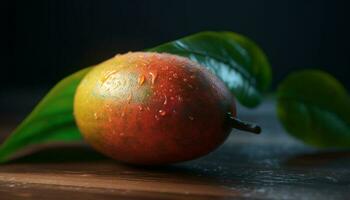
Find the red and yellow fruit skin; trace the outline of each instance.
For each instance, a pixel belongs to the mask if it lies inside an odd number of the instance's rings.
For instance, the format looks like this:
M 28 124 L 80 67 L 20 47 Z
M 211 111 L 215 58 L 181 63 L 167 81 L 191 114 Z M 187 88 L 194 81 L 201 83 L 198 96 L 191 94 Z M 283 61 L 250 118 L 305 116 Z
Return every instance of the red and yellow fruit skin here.
M 143 165 L 166 164 L 189 160 L 205 155 L 219 146 L 227 137 L 231 130 L 231 126 L 228 119 L 228 114 L 237 115 L 233 97 L 222 81 L 215 76 L 202 66 L 185 58 L 169 54 L 135 52 L 117 56 L 94 67 L 81 82 L 76 92 L 74 103 L 74 113 L 77 124 L 86 141 L 103 154 L 123 162 Z

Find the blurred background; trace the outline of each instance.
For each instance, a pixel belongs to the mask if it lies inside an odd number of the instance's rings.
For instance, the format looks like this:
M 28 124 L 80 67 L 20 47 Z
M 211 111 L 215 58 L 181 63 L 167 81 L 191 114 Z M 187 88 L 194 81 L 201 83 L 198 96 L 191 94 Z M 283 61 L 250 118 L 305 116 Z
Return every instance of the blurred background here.
M 147 0 L 125 0 L 121 1 L 115 0 L 47 0 L 25 1 L 14 0 L 1 2 L 1 72 L 0 102 L 1 122 L 6 124 L 8 120 L 16 124 L 23 118 L 54 84 L 64 77 L 82 68 L 98 63 L 111 57 L 118 53 L 141 50 L 194 33 L 206 30 L 230 30 L 246 35 L 258 43 L 266 53 L 271 63 L 273 71 L 273 90 L 276 86 L 289 72 L 304 68 L 319 68 L 327 71 L 333 75 L 349 89 L 350 55 L 349 1 L 335 0 L 286 0 L 282 1 L 274 0 L 246 0 L 242 1 L 226 0 L 207 1 L 203 0 Z

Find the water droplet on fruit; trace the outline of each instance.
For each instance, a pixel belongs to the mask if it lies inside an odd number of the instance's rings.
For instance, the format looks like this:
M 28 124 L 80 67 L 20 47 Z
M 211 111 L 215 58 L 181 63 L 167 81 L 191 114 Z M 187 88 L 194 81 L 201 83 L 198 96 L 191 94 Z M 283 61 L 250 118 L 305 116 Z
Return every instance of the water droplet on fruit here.
M 173 73 L 173 77 L 175 78 L 179 78 L 178 77 L 177 73 Z
M 185 78 L 182 80 L 185 82 L 189 81 Z
M 195 75 L 191 75 L 190 77 L 191 79 L 195 79 L 196 76 Z
M 150 111 L 150 107 L 148 106 L 145 108 L 149 111 Z
M 169 67 L 168 66 L 164 66 L 163 68 L 162 66 L 162 70 L 168 70 Z
M 131 92 L 127 98 L 127 103 L 129 104 L 132 98 L 132 95 Z
M 143 84 L 145 80 L 145 76 L 144 75 L 140 75 L 138 78 L 138 83 L 140 86 L 143 85 Z
M 180 102 L 184 99 L 180 96 L 177 97 L 179 102 Z
M 188 117 L 192 122 L 194 119 L 194 117 L 192 116 L 188 116 Z
M 140 104 L 138 107 L 141 112 L 143 109 L 143 108 Z
M 169 76 L 168 80 L 172 80 L 171 76 L 170 78 Z
M 142 67 L 145 67 L 149 64 L 147 62 L 143 62 L 141 63 Z
M 116 73 L 118 71 L 112 70 L 114 71 L 109 71 L 106 73 L 104 75 L 101 80 L 102 84 L 105 82 L 106 82 L 106 81 L 111 75 Z
M 165 116 L 166 115 L 166 111 L 162 110 L 160 110 L 158 111 L 161 116 Z
M 154 84 L 156 80 L 157 76 L 157 74 L 152 72 L 149 72 L 149 73 L 151 76 L 151 83 Z
M 155 115 L 155 119 L 158 120 L 160 119 L 158 115 Z
M 171 100 L 174 100 L 174 97 L 170 97 Z
M 98 116 L 96 112 L 94 114 L 94 119 L 97 120 L 98 118 Z
M 169 89 L 169 92 L 172 92 L 173 90 L 174 89 Z
M 166 105 L 167 103 L 167 97 L 168 96 L 164 95 L 164 100 L 163 104 Z

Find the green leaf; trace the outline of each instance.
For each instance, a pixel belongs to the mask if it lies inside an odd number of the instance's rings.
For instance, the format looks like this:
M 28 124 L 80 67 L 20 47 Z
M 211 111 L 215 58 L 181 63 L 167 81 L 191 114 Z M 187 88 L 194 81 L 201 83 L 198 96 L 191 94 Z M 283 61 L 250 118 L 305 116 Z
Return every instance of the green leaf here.
M 277 100 L 277 108 L 278 116 L 287 131 L 292 135 L 310 145 L 321 147 L 350 147 L 350 98 L 345 88 L 332 76 L 324 72 L 316 70 L 306 70 L 290 74 L 280 85 L 278 89 Z
M 58 83 L 41 101 L 18 127 L 5 141 L 0 148 L 0 162 L 4 162 L 10 159 L 16 154 L 21 154 L 21 151 L 37 144 L 57 142 L 71 142 L 78 141 L 82 139 L 74 120 L 73 111 L 73 100 L 76 89 L 81 80 L 90 69 L 91 68 L 86 68 L 67 77 Z
M 263 92 L 269 88 L 271 80 L 271 71 L 269 63 L 263 51 L 251 40 L 239 34 L 231 32 L 202 32 L 186 37 L 149 49 L 148 51 L 165 52 L 173 54 L 181 55 L 201 64 L 209 69 L 222 79 L 230 89 L 241 104 L 248 107 L 256 107 L 261 101 Z
M 271 79 L 270 67 L 266 58 L 262 51 L 251 41 L 245 37 L 232 32 L 203 32 L 147 50 L 150 51 L 167 52 L 187 57 L 207 67 L 224 80 L 224 81 L 242 104 L 251 107 L 256 106 L 261 100 L 261 93 L 268 89 Z M 6 140 L 0 147 L 0 162 L 5 162 L 36 145 L 45 143 L 62 142 L 67 143 L 83 140 L 76 125 L 73 114 L 73 100 L 76 88 L 81 80 L 88 72 L 92 68 L 87 68 L 67 77 L 57 84 L 44 98 L 36 107 L 32 112 Z

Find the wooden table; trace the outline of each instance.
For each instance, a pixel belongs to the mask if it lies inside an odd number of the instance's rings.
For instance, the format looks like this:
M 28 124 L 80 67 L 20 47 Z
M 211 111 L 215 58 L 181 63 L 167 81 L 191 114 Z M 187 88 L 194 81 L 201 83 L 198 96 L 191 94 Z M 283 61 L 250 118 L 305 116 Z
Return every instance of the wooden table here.
M 264 132 L 260 136 L 245 134 L 235 131 L 230 137 L 219 149 L 207 156 L 197 160 L 169 166 L 144 168 L 132 166 L 127 166 L 99 155 L 86 146 L 76 146 L 61 148 L 50 148 L 40 152 L 5 165 L 0 165 L 0 199 L 77 199 L 185 199 L 313 199 L 318 200 L 327 199 L 350 199 L 350 152 L 335 150 L 319 150 L 304 145 L 286 134 L 275 118 L 273 102 L 268 101 L 256 110 L 247 110 L 240 108 L 241 118 L 246 120 L 257 121 L 262 125 Z M 13 128 L 3 125 L 1 131 Z

